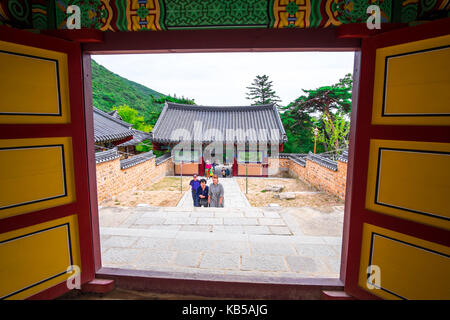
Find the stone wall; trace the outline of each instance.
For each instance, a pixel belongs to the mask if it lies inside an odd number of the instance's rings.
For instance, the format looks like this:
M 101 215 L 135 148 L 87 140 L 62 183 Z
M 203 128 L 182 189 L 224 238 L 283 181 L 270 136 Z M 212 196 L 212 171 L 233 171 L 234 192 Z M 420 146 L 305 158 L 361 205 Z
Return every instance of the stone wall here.
M 155 156 L 149 157 L 133 163 L 129 161 L 125 162 L 117 157 L 107 157 L 104 161 L 99 161 L 97 156 L 96 172 L 97 176 L 97 195 L 99 203 L 109 199 L 127 190 L 140 189 L 147 187 L 167 175 L 173 175 L 173 163 L 171 157 L 165 157 L 165 159 L 155 158 Z M 128 161 L 135 157 L 127 159 Z
M 140 189 L 147 187 L 164 177 L 168 175 L 173 175 L 174 166 L 171 156 L 167 155 L 157 158 L 151 153 L 142 154 L 125 160 L 120 160 L 116 151 L 111 150 L 105 152 L 96 154 L 97 163 L 96 167 L 97 171 L 97 181 L 98 203 L 109 199 L 127 190 Z M 345 201 L 346 178 L 347 172 L 347 154 L 345 153 L 338 161 L 333 161 L 325 158 L 319 155 L 313 155 L 281 154 L 279 159 L 274 159 L 269 159 L 269 167 L 275 167 L 278 160 L 279 169 L 289 171 L 291 175 L 298 177 L 320 190 L 328 192 L 335 195 Z
M 346 179 L 347 173 L 347 152 L 336 161 L 333 161 L 320 156 L 321 155 L 301 155 L 285 154 L 280 157 L 280 168 L 287 168 L 292 175 L 301 179 L 320 190 L 328 192 L 338 197 L 343 200 L 345 200 Z

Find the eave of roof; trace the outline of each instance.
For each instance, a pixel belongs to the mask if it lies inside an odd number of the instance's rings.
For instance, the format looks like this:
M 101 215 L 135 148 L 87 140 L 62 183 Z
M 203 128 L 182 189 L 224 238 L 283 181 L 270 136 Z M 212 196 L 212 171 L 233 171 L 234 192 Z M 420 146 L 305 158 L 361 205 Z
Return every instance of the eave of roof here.
M 96 163 L 99 163 L 116 159 L 120 157 L 120 156 L 117 151 L 117 148 L 114 148 L 109 150 L 98 152 L 96 152 L 95 155 Z
M 185 129 L 189 131 L 193 131 L 192 126 L 195 121 L 199 121 L 206 122 L 205 132 L 209 128 L 214 128 L 214 125 L 218 125 L 218 129 L 222 131 L 222 138 L 213 136 L 209 137 L 202 137 L 200 141 L 205 142 L 221 141 L 234 143 L 243 142 L 255 143 L 260 142 L 268 142 L 273 141 L 274 137 L 268 137 L 268 131 L 265 137 L 260 136 L 261 130 L 270 130 L 276 129 L 279 133 L 279 137 L 275 137 L 281 144 L 287 141 L 287 137 L 276 106 L 272 104 L 253 106 L 209 106 L 189 105 L 173 103 L 166 103 L 151 133 L 153 142 L 168 143 L 175 143 L 183 140 L 179 138 L 177 139 L 172 138 L 172 132 L 178 129 Z M 226 130 L 230 129 L 241 130 L 260 130 L 253 136 L 226 137 Z M 176 115 L 177 111 L 184 112 L 184 115 Z M 194 138 L 185 140 L 198 141 L 193 133 Z
M 122 170 L 141 163 L 153 158 L 155 158 L 155 154 L 154 156 L 152 149 L 151 151 L 144 153 L 139 154 L 134 156 L 130 158 L 124 159 L 120 161 L 120 166 Z
M 122 147 L 131 146 L 132 146 L 136 145 L 146 140 L 149 140 L 150 138 L 150 133 L 149 133 L 134 129 L 132 129 L 133 133 L 133 138 L 130 140 L 116 146 Z
M 101 142 L 114 141 L 123 139 L 127 137 L 132 137 L 133 135 L 132 126 L 133 125 L 118 119 L 94 107 L 94 140 L 96 143 Z

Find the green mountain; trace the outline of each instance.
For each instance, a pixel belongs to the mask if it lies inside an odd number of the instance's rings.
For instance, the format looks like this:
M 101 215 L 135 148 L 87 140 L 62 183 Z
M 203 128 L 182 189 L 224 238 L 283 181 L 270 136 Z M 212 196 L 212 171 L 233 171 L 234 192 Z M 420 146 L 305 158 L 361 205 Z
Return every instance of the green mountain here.
M 193 99 L 168 96 L 135 82 L 131 81 L 112 72 L 91 59 L 92 73 L 92 83 L 93 105 L 99 109 L 106 112 L 110 111 L 115 107 L 126 105 L 135 110 L 138 111 L 138 115 L 144 117 L 145 124 L 154 125 L 166 101 L 185 104 L 195 104 Z
M 92 78 L 93 102 L 94 106 L 103 111 L 110 111 L 114 106 L 127 105 L 135 109 L 142 115 L 151 112 L 160 111 L 161 105 L 160 103 L 155 103 L 153 98 L 158 99 L 165 97 L 165 95 L 140 84 L 134 82 L 115 74 L 93 60 L 91 60 L 92 70 Z

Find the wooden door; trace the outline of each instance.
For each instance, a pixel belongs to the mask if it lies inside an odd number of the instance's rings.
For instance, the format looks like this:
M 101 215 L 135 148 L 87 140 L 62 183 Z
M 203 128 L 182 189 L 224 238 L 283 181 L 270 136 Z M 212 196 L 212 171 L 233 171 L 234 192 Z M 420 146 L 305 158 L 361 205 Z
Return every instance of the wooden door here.
M 81 272 L 80 282 L 84 283 L 93 279 L 94 273 L 87 162 L 85 117 L 83 106 L 83 89 L 81 51 L 79 44 L 3 26 L 0 30 L 0 293 L 0 299 L 53 298 L 69 290 L 66 281 L 79 268 Z
M 358 298 L 407 299 L 450 299 L 450 76 L 450 18 L 417 26 L 392 31 L 368 38 L 363 39 L 361 52 L 357 54 L 356 78 L 360 80 L 355 89 L 357 105 L 352 112 L 352 123 L 346 215 L 344 233 L 343 272 L 346 292 Z

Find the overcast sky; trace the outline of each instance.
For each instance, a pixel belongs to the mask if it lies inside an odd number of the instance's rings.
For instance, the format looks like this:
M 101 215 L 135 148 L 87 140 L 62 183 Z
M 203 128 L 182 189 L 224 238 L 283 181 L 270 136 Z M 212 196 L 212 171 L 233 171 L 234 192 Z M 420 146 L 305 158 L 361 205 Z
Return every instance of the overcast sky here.
M 92 58 L 97 62 L 118 75 L 139 83 L 164 94 L 183 96 L 195 99 L 198 105 L 229 106 L 249 105 L 251 101 L 246 99 L 247 88 L 257 75 L 267 74 L 273 83 L 276 92 L 282 101 L 282 105 L 287 105 L 303 93 L 300 89 L 314 89 L 320 86 L 334 84 L 346 74 L 353 72 L 353 52 L 287 52 L 283 53 L 181 53 L 159 54 L 96 55 Z

